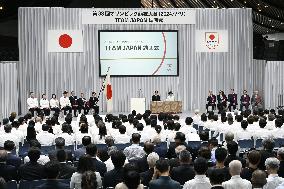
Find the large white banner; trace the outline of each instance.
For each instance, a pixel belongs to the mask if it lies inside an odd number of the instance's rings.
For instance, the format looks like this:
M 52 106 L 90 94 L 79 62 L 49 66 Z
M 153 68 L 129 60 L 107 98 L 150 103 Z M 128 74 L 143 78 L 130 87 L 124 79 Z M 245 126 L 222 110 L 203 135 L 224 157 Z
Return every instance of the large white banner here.
M 48 52 L 83 52 L 83 41 L 82 30 L 48 30 Z
M 195 34 L 196 38 L 196 52 L 228 52 L 228 30 L 196 30 Z
M 85 24 L 195 24 L 196 20 L 196 11 L 192 9 L 158 9 L 160 10 L 154 9 L 125 10 L 109 9 L 82 9 L 82 23 Z

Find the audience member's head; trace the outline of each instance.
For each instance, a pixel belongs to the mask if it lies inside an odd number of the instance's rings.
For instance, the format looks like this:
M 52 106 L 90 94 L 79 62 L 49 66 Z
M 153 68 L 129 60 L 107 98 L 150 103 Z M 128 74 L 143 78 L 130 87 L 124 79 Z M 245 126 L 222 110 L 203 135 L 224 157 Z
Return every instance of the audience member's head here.
M 260 152 L 256 150 L 253 150 L 249 152 L 247 158 L 248 156 L 248 160 L 251 165 L 256 166 L 259 164 L 261 157 L 261 156 Z
M 5 133 L 11 133 L 12 127 L 10 124 L 8 124 L 4 126 L 4 129 Z
M 56 155 L 58 162 L 65 162 L 67 157 L 65 150 L 58 150 Z
M 5 151 L 10 152 L 14 150 L 15 148 L 15 143 L 12 141 L 8 140 L 4 142 L 4 150 L 7 150 Z
M 234 160 L 230 162 L 229 165 L 229 169 L 231 176 L 240 175 L 242 169 L 242 165 L 240 161 L 238 160 Z
M 229 154 L 232 155 L 236 155 L 236 154 L 238 150 L 238 144 L 234 141 L 230 141 L 232 142 L 228 142 L 227 145 L 227 149 Z
M 36 163 L 40 157 L 41 153 L 39 149 L 40 148 L 32 147 L 29 149 L 28 156 L 29 158 L 31 163 Z
M 185 142 L 186 138 L 184 133 L 180 132 L 176 132 L 175 139 L 174 137 L 175 142 L 177 145 L 182 144 Z
M 124 175 L 124 184 L 128 187 L 126 188 L 133 189 L 131 188 L 135 189 L 139 187 L 138 186 L 140 183 L 140 174 L 136 171 L 127 171 Z
M 154 144 L 150 142 L 145 142 L 144 145 L 144 150 L 147 155 L 153 152 L 154 150 Z
M 283 123 L 283 120 L 281 118 L 277 118 L 276 120 L 275 118 L 275 126 L 278 128 L 282 127 Z
M 268 174 L 277 174 L 278 170 L 279 170 L 280 162 L 277 158 L 271 157 L 269 159 L 268 157 L 265 161 L 265 163 L 266 169 Z
M 224 176 L 225 176 L 222 170 L 220 169 L 212 169 L 212 170 L 209 175 L 209 177 L 211 185 L 221 185 L 224 180 Z
M 208 168 L 207 160 L 201 157 L 200 157 L 196 159 L 195 158 L 194 165 L 194 169 L 197 175 L 204 175 L 206 172 Z
M 59 137 L 55 139 L 55 144 L 57 149 L 61 149 L 64 148 L 65 144 L 65 139 L 61 137 Z
M 81 189 L 96 189 L 98 184 L 97 185 L 97 180 L 95 172 L 91 171 L 87 171 L 82 174 L 81 185 Z
M 97 148 L 95 144 L 89 144 L 86 148 L 86 154 L 92 157 L 95 157 L 97 154 Z
M 84 155 L 80 157 L 78 162 L 77 171 L 78 173 L 82 174 L 87 171 L 95 171 L 95 168 L 92 160 L 91 157 L 87 156 L 88 155 Z
M 132 136 L 131 140 L 133 144 L 139 144 L 140 142 L 141 135 L 138 133 L 133 133 Z
M 159 159 L 159 155 L 157 153 L 153 152 L 151 153 L 147 156 L 147 162 L 149 166 L 149 168 L 154 168 L 156 164 L 156 163 Z
M 120 125 L 122 126 L 119 126 L 119 130 L 120 134 L 125 134 L 126 132 L 126 127 L 124 125 Z
M 91 144 L 91 137 L 89 136 L 85 136 L 82 138 L 82 142 L 83 146 L 87 146 L 87 145 Z
M 267 139 L 263 139 L 262 144 L 262 145 L 265 150 L 272 151 L 275 146 L 275 144 L 274 140 L 270 138 L 265 138 Z
M 113 164 L 115 168 L 115 169 L 119 169 L 122 168 L 125 163 L 126 157 L 122 151 L 117 150 L 116 152 L 115 150 L 115 152 L 111 154 L 111 159 Z
M 158 173 L 159 177 L 161 175 L 168 176 L 169 174 L 170 167 L 169 164 L 169 160 L 165 159 L 161 158 L 163 159 L 159 159 L 156 163 L 155 168 Z
M 241 126 L 243 130 L 246 130 L 248 126 L 248 122 L 246 120 L 242 120 L 244 121 L 241 121 Z
M 114 138 L 112 136 L 108 136 L 105 138 L 105 142 L 108 147 L 110 147 L 114 145 Z
M 57 179 L 58 175 L 59 175 L 60 167 L 59 163 L 55 161 L 51 161 L 47 162 L 44 166 L 45 176 L 46 174 L 47 179 Z
M 255 170 L 252 174 L 252 175 L 251 181 L 253 188 L 263 188 L 263 187 L 267 182 L 266 177 L 266 173 L 264 171 L 260 170 Z
M 226 143 L 230 142 L 234 140 L 234 133 L 233 133 L 229 131 L 229 133 L 228 131 L 225 135 L 225 139 Z
M 184 150 L 180 152 L 179 155 L 179 160 L 181 164 L 190 164 L 191 162 L 191 155 L 189 151 L 185 150 Z
M 265 119 L 262 118 L 259 120 L 259 124 L 260 128 L 264 128 L 265 127 L 267 123 Z
M 277 154 L 277 158 L 280 160 L 278 161 L 283 161 L 284 159 L 284 147 L 282 147 L 278 149 Z
M 185 120 L 186 125 L 191 125 L 193 121 L 194 120 L 190 117 L 187 117 Z
M 225 160 L 227 156 L 227 150 L 224 148 L 217 148 L 215 151 L 215 157 L 217 162 L 219 163 L 223 163 Z
M 214 137 L 213 137 L 208 141 L 209 147 L 209 149 L 213 150 L 212 149 L 217 147 L 218 145 L 218 140 Z
M 209 139 L 209 132 L 205 131 L 201 131 L 200 133 L 199 131 L 199 136 L 201 141 L 208 141 Z
M 0 163 L 5 163 L 7 159 L 8 155 L 6 151 L 4 150 L 0 150 Z

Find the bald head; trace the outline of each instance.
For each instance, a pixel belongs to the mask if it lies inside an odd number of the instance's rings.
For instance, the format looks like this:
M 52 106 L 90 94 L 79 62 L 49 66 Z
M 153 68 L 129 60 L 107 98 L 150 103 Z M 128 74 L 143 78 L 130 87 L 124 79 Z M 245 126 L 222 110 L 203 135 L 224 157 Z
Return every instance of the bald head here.
M 240 161 L 238 160 L 234 160 L 230 162 L 229 165 L 229 169 L 231 176 L 240 175 L 241 169 L 242 169 L 242 165 Z

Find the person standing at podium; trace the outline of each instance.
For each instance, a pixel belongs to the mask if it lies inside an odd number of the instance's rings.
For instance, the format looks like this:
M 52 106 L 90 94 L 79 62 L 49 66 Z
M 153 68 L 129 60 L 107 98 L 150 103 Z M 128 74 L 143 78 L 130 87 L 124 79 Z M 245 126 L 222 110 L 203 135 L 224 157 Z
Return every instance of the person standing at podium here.
M 160 101 L 160 96 L 158 91 L 157 90 L 153 93 L 155 94 L 152 96 L 152 101 Z
M 169 90 L 168 95 L 166 99 L 166 101 L 175 101 L 175 99 L 172 91 L 170 91 Z

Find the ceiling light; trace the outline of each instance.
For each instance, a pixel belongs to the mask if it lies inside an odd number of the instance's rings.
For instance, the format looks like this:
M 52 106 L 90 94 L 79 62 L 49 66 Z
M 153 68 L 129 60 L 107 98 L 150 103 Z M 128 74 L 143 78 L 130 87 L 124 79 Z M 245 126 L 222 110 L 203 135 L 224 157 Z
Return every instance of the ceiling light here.
M 231 0 L 232 3 L 234 0 Z
M 272 27 L 274 27 L 273 24 Z
M 271 22 L 271 19 L 268 20 Z
M 259 6 L 261 4 L 256 4 Z
M 4 9 L 2 8 L 4 7 L 0 6 L 0 10 Z
M 257 10 L 260 12 L 261 12 L 261 9 Z
M 246 4 L 246 1 L 243 2 Z
M 216 1 L 213 1 L 213 3 L 216 3 Z

